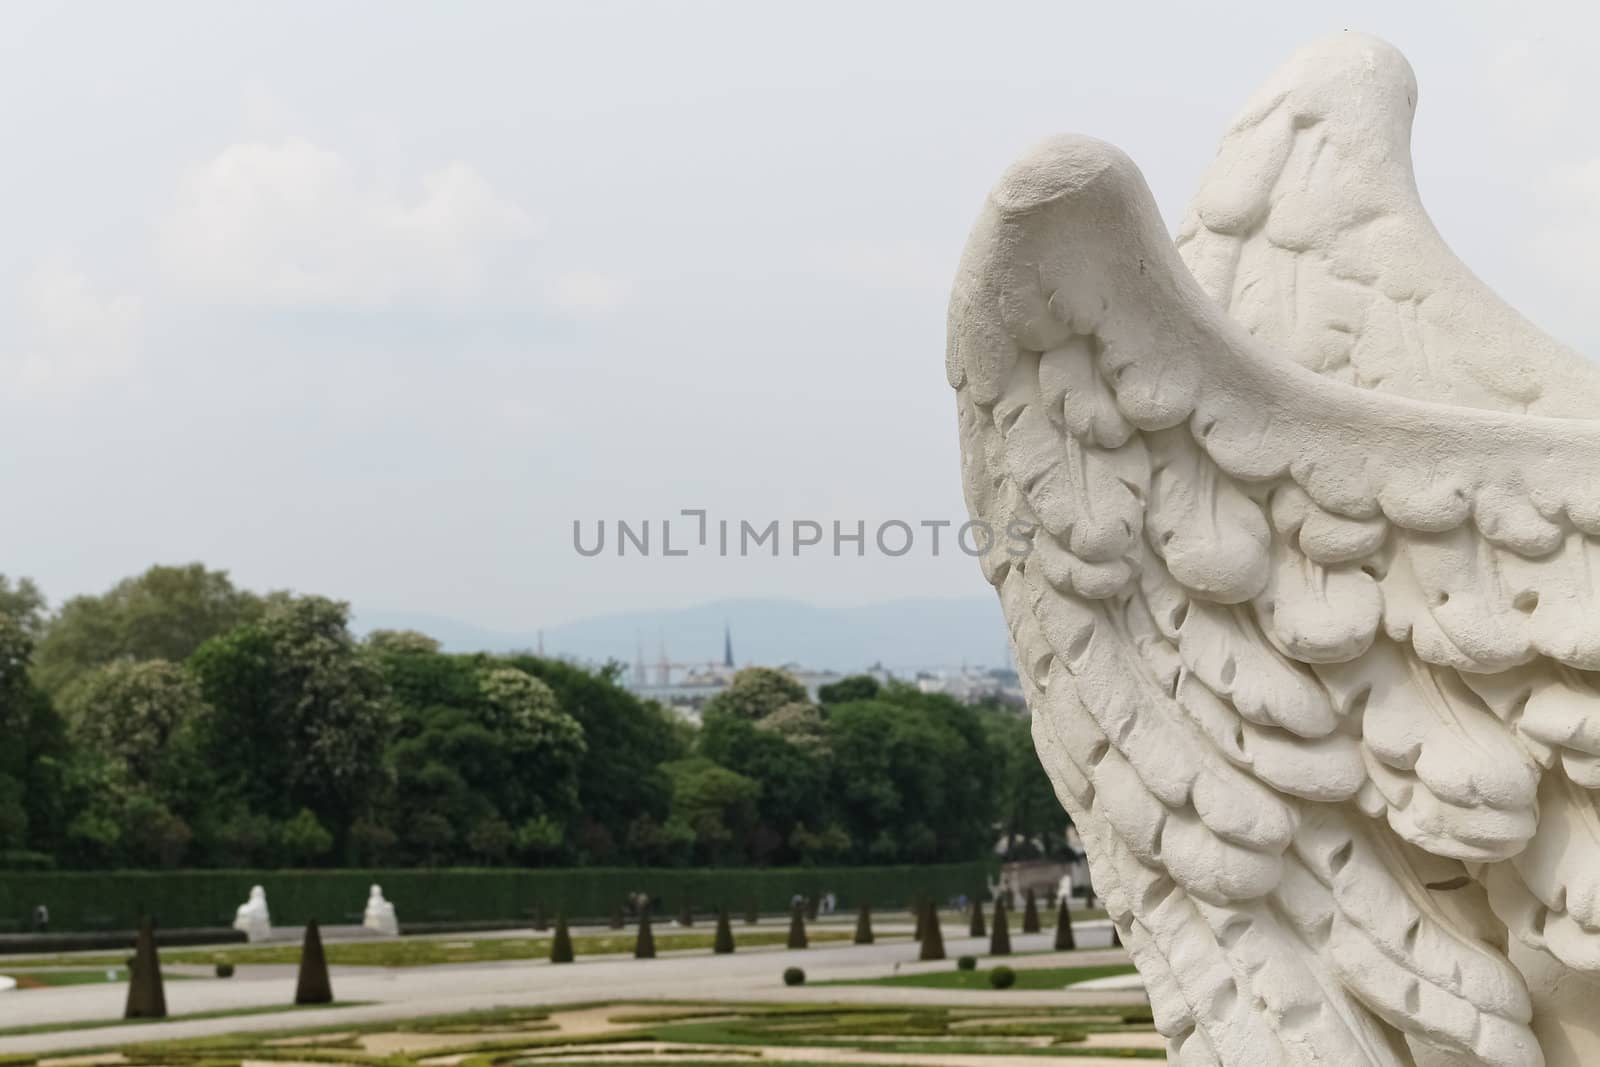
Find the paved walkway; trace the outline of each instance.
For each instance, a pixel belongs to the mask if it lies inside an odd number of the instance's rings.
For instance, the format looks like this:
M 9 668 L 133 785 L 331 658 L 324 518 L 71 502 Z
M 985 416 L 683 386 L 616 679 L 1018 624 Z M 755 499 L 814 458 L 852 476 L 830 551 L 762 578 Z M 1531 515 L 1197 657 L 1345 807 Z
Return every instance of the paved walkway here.
M 808 1001 L 850 1003 L 1039 1006 L 1086 1004 L 1143 1004 L 1142 992 L 965 991 L 877 986 L 783 986 L 780 973 L 788 966 L 803 966 L 811 983 L 949 968 L 960 954 L 983 955 L 988 941 L 966 937 L 964 926 L 943 928 L 949 960 L 924 965 L 915 961 L 917 946 L 906 939 L 866 946 L 822 944 L 804 951 L 753 947 L 726 957 L 703 952 L 667 954 L 644 962 L 625 957 L 592 957 L 564 967 L 526 960 L 409 968 L 333 967 L 332 982 L 339 1000 L 363 1002 L 350 1007 L 295 1010 L 247 1016 L 172 1021 L 0 1038 L 0 1054 L 31 1053 L 218 1034 L 384 1021 L 493 1008 L 626 1000 Z M 296 968 L 282 965 L 241 965 L 232 979 L 175 981 L 166 986 L 168 1009 L 174 1015 L 246 1009 L 292 1003 Z M 109 983 L 9 993 L 0 998 L 0 1029 L 31 1024 L 117 1019 L 122 1013 L 127 986 Z M 1053 932 L 1034 935 L 1013 934 L 1013 946 L 1021 955 L 1007 962 L 1017 968 L 1126 962 L 1122 949 L 1049 954 Z M 1076 925 L 1080 945 L 1108 945 L 1110 923 L 1091 920 Z

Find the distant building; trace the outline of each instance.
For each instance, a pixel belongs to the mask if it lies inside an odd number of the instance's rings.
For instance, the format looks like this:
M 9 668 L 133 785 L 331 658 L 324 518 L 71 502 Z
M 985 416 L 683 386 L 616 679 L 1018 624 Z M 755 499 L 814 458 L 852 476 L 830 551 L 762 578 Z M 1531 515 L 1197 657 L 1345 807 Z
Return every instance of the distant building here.
M 914 681 L 920 692 L 945 694 L 963 703 L 970 704 L 991 701 L 1020 705 L 1024 702 L 1017 673 L 1011 669 L 969 668 L 964 666 L 957 670 L 931 671 L 919 672 Z

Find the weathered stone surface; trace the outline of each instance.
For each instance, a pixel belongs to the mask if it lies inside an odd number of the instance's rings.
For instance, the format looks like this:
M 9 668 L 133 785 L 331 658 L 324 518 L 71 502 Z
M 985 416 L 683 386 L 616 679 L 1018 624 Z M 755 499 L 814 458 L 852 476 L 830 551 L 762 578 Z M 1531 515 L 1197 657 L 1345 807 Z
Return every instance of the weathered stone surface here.
M 1600 971 L 1600 646 L 1600 369 L 1545 335 L 1491 293 L 1446 247 L 1419 202 L 1409 152 L 1417 85 L 1404 57 L 1380 40 L 1344 33 L 1298 53 L 1247 106 L 1229 132 L 1173 245 L 1137 166 L 1113 146 L 1081 136 L 1051 138 L 1007 171 L 983 208 L 960 267 L 950 305 L 947 373 L 957 393 L 965 494 L 974 519 L 1009 533 L 981 563 L 1005 610 L 1041 757 L 1085 841 L 1099 892 L 1145 979 L 1174 1061 L 1189 1064 L 1600 1063 L 1592 980 Z

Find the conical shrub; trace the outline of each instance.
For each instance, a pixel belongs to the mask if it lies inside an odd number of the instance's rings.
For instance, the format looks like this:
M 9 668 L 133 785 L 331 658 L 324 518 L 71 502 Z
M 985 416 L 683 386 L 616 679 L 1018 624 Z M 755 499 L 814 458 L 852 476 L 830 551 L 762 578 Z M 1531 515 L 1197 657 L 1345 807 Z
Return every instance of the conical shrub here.
M 548 922 L 542 904 L 535 904 L 532 910 L 532 928 L 536 931 L 543 931 L 548 929 Z
M 735 950 L 735 945 L 728 908 L 724 906 L 718 909 L 713 948 L 714 954 L 732 954 Z
M 869 903 L 863 902 L 860 907 L 856 925 L 853 943 L 858 945 L 874 943 L 874 937 Z
M 919 960 L 925 961 L 946 959 L 936 902 L 929 898 L 924 905 L 923 934 L 920 944 Z
M 820 907 L 820 894 L 813 893 L 808 896 L 806 900 L 806 908 L 807 918 L 812 921 L 816 921 L 819 917 Z
M 574 949 L 567 922 L 564 914 L 558 913 L 551 945 L 549 960 L 552 964 L 573 963 L 575 958 Z
M 614 930 L 623 929 L 625 925 L 624 910 L 622 905 L 619 903 L 614 906 L 611 914 L 609 926 Z
M 759 908 L 756 898 L 752 897 L 747 900 L 745 911 L 744 920 L 747 925 L 756 925 L 759 921 Z
M 1039 933 L 1041 928 L 1036 895 L 1034 890 L 1030 888 L 1025 893 L 1025 906 L 1021 929 L 1024 934 Z
M 1003 892 L 996 899 L 993 920 L 989 954 L 993 956 L 1003 956 L 1011 954 L 1011 945 L 1008 920 Z
M 635 959 L 646 959 L 655 958 L 656 952 L 651 923 L 650 911 L 648 903 L 641 908 L 634 954 Z
M 165 1018 L 167 1014 L 159 956 L 155 941 L 153 921 L 147 916 L 142 918 L 136 937 L 135 952 L 130 963 L 130 978 L 124 1018 Z
M 803 906 L 797 903 L 791 910 L 791 920 L 787 943 L 787 949 L 806 949 L 808 945 Z
M 691 927 L 693 924 L 693 909 L 691 901 L 686 896 L 680 905 L 678 916 L 678 924 L 682 927 Z
M 1058 911 L 1054 945 L 1055 950 L 1076 950 L 1075 938 L 1066 896 L 1061 896 Z
M 326 958 L 317 921 L 313 919 L 308 922 L 305 933 L 301 956 L 294 1003 L 298 1005 L 327 1004 L 333 1002 L 333 996 Z
M 972 903 L 970 917 L 969 936 L 974 937 L 987 937 L 987 932 L 982 899 L 975 896 Z

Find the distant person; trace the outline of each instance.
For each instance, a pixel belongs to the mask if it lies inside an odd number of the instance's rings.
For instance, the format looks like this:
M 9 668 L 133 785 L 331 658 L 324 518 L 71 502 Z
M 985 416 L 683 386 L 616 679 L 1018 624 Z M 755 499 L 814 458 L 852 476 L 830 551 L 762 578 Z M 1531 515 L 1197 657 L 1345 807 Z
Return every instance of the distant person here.
M 33 909 L 32 916 L 33 927 L 36 932 L 42 933 L 48 931 L 49 919 L 49 910 L 46 904 L 40 903 Z

